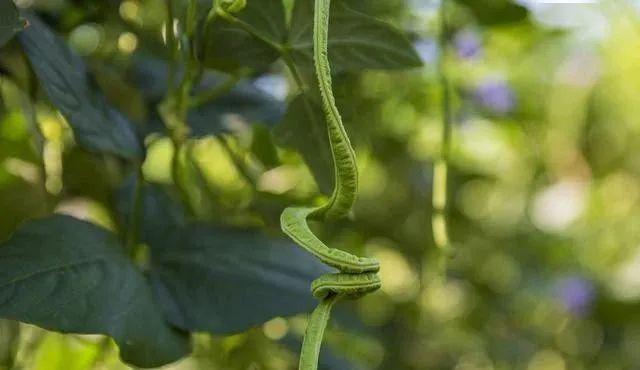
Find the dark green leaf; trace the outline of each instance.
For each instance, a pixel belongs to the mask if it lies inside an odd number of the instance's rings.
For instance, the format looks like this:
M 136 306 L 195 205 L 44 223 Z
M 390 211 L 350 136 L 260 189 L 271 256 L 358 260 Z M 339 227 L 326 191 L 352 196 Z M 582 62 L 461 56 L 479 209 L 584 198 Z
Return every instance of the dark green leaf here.
M 309 311 L 316 305 L 310 293 L 310 284 L 313 279 L 328 271 L 326 267 L 299 247 L 286 240 L 270 238 L 256 231 L 213 227 L 202 225 L 189 225 L 182 233 L 178 242 L 170 248 L 165 248 L 159 253 L 152 248 L 152 280 L 168 316 L 173 324 L 186 330 L 205 331 L 221 334 L 240 332 L 277 316 L 287 316 Z
M 518 22 L 526 19 L 528 14 L 527 9 L 520 5 L 516 4 L 510 0 L 456 0 L 457 2 L 470 9 L 478 22 L 484 25 L 493 25 Z
M 409 40 L 397 29 L 386 23 L 352 9 L 342 1 L 337 1 L 332 5 L 329 34 L 329 53 L 330 61 L 334 70 L 389 69 L 402 69 L 421 66 L 422 62 Z M 292 49 L 292 55 L 298 64 L 303 67 L 312 65 L 313 57 L 313 0 L 298 0 L 294 7 L 289 36 L 289 44 Z
M 88 150 L 111 153 L 129 159 L 141 159 L 144 155 L 144 149 L 132 123 L 119 112 L 109 105 L 104 96 L 91 85 L 85 64 L 81 58 L 70 49 L 61 38 L 56 35 L 41 21 L 34 15 L 28 15 L 29 27 L 17 36 L 37 76 L 52 102 L 67 119 L 73 130 L 77 142 Z
M 20 19 L 19 13 L 12 0 L 0 0 L 0 47 L 4 46 L 15 34 L 24 28 L 24 21 Z
M 302 156 L 312 173 L 321 191 L 329 195 L 333 188 L 333 172 L 332 157 L 330 151 L 324 113 L 321 108 L 312 98 L 299 95 L 290 104 L 281 123 L 274 128 L 274 138 L 279 145 L 297 150 Z
M 281 45 L 286 38 L 287 32 L 285 17 L 285 11 L 281 0 L 247 1 L 247 6 L 240 12 L 233 15 L 244 22 L 251 30 L 251 34 L 240 26 L 218 18 L 215 22 L 206 38 L 207 42 L 204 63 L 207 67 L 225 70 L 232 70 L 242 66 L 256 68 L 263 68 L 274 62 L 279 56 L 278 51 L 269 44 Z M 256 38 L 252 33 L 261 36 Z
M 186 355 L 189 350 L 188 336 L 172 328 L 166 323 L 153 300 L 147 281 L 126 256 L 116 236 L 92 224 L 69 217 L 60 215 L 27 223 L 11 238 L 0 247 L 0 317 L 26 322 L 63 333 L 104 334 L 113 337 L 120 347 L 120 353 L 123 360 L 140 367 L 154 367 L 172 362 Z

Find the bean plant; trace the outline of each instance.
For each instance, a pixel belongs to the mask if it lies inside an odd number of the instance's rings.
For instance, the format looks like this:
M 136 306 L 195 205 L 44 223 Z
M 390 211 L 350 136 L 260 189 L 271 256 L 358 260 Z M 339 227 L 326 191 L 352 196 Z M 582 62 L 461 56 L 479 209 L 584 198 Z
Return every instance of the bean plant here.
M 329 230 L 350 216 L 358 191 L 358 162 L 333 93 L 332 76 L 369 70 L 402 70 L 423 66 L 407 35 L 392 25 L 368 14 L 360 0 L 165 0 L 163 19 L 152 20 L 159 25 L 153 35 L 139 31 L 131 69 L 141 86 L 149 112 L 143 121 L 122 110 L 95 82 L 103 77 L 50 26 L 50 19 L 31 9 L 17 9 L 12 0 L 0 0 L 0 45 L 9 57 L 2 70 L 2 80 L 21 101 L 25 119 L 31 128 L 33 148 L 41 160 L 40 176 L 50 180 L 53 166 L 47 160 L 47 139 L 35 107 L 41 96 L 66 121 L 76 146 L 102 171 L 111 195 L 106 201 L 117 222 L 105 225 L 56 212 L 56 196 L 67 184 L 44 181 L 45 192 L 50 194 L 41 217 L 21 223 L 0 247 L 0 318 L 18 321 L 61 333 L 107 335 L 117 344 L 122 361 L 137 367 L 156 367 L 177 361 L 191 353 L 193 332 L 227 335 L 243 332 L 274 318 L 310 313 L 300 355 L 300 370 L 317 370 L 324 333 L 333 306 L 342 300 L 359 298 L 380 288 L 379 263 L 374 258 L 358 257 L 341 248 L 327 246 L 318 230 L 323 223 Z M 249 215 L 219 214 L 225 201 L 217 196 L 217 207 L 205 215 L 201 210 L 203 175 L 196 166 L 197 140 L 207 137 L 215 139 L 256 194 Z M 299 153 L 315 180 L 317 192 L 305 197 L 270 197 L 260 191 L 256 172 L 276 168 L 286 152 Z M 277 100 L 247 83 L 280 66 L 296 87 L 285 111 Z M 169 138 L 172 153 L 165 164 L 170 170 L 171 186 L 162 186 L 145 177 L 147 151 L 162 137 Z M 250 148 L 242 147 L 237 125 L 254 124 Z M 440 214 L 433 222 L 436 232 L 444 223 L 444 194 L 434 195 Z M 446 153 L 435 171 L 446 179 Z M 257 170 L 246 159 L 250 154 L 261 167 Z

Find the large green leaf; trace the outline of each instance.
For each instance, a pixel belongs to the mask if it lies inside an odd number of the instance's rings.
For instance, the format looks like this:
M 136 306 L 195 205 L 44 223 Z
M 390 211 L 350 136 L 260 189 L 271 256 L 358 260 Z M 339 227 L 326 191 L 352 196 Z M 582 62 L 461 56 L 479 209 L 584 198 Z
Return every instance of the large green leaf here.
M 264 322 L 276 316 L 286 316 L 309 311 L 316 305 L 310 291 L 310 283 L 316 278 L 330 270 L 289 240 L 269 236 L 257 230 L 210 226 L 196 223 L 186 224 L 183 210 L 158 185 L 145 185 L 142 190 L 141 238 L 150 245 L 151 255 L 150 273 L 156 294 L 172 324 L 189 331 L 207 331 L 219 334 L 235 333 Z M 131 201 L 132 185 L 124 185 L 120 195 L 120 213 L 126 221 L 130 207 L 126 204 Z
M 329 271 L 326 267 L 294 244 L 284 239 L 275 239 L 257 231 L 215 227 L 193 223 L 184 229 L 177 243 L 170 248 L 164 248 L 157 253 L 152 247 L 152 263 L 151 274 L 157 294 L 173 324 L 186 330 L 205 331 L 221 334 L 240 332 L 277 316 L 286 316 L 310 311 L 316 304 L 310 292 L 310 284 L 313 279 Z
M 186 355 L 189 350 L 188 336 L 172 328 L 166 323 L 155 302 L 146 280 L 123 253 L 123 249 L 115 235 L 92 224 L 69 217 L 60 215 L 27 223 L 0 247 L 0 317 L 26 322 L 63 333 L 104 334 L 113 337 L 120 347 L 120 353 L 123 360 L 140 367 L 154 367 L 172 362 Z
M 234 16 L 247 25 L 252 32 L 260 36 L 259 38 L 252 35 L 240 26 L 222 19 L 217 19 L 211 28 L 210 32 L 207 36 L 207 42 L 204 63 L 208 67 L 226 70 L 234 69 L 240 66 L 245 66 L 255 68 L 263 68 L 274 62 L 279 56 L 278 51 L 268 44 L 281 45 L 286 38 L 287 32 L 285 17 L 285 11 L 281 0 L 248 1 L 245 8 Z
M 12 0 L 0 0 L 0 47 L 4 46 L 15 34 L 24 28 L 24 21 L 20 19 L 19 13 Z
M 324 114 L 321 108 L 311 96 L 298 95 L 290 104 L 281 123 L 273 129 L 275 140 L 279 145 L 297 150 L 302 156 L 305 162 L 311 171 L 321 191 L 329 195 L 333 188 L 333 166 Z
M 421 66 L 422 62 L 412 45 L 402 32 L 389 24 L 352 9 L 344 1 L 337 1 L 332 4 L 329 33 L 329 55 L 331 64 L 334 70 L 389 69 L 402 69 Z M 288 42 L 291 52 L 297 64 L 307 68 L 313 64 L 313 0 L 297 0 L 293 11 Z
M 111 153 L 128 159 L 141 159 L 144 155 L 144 150 L 133 124 L 120 113 L 108 104 L 105 98 L 90 82 L 85 64 L 81 58 L 71 50 L 60 37 L 56 35 L 41 21 L 34 15 L 27 15 L 30 26 L 17 36 L 37 76 L 50 99 L 68 121 L 72 128 L 77 142 L 88 150 Z

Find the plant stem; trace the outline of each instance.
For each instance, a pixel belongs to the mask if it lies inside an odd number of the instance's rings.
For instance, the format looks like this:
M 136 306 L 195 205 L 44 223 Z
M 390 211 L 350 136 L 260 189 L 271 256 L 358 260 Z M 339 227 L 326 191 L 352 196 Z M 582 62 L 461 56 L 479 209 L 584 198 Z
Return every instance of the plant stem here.
M 167 19 L 165 26 L 165 33 L 166 43 L 171 55 L 170 62 L 169 61 L 168 79 L 166 95 L 169 96 L 173 93 L 173 87 L 174 89 L 177 70 L 177 62 L 178 50 L 174 30 L 174 23 L 173 0 L 166 0 Z
M 326 327 L 329 321 L 332 308 L 339 298 L 338 294 L 333 296 L 323 299 L 314 310 L 311 315 L 308 322 L 301 350 L 299 365 L 299 370 L 308 370 L 317 369 L 320 352 Z
M 433 210 L 432 221 L 432 227 L 434 242 L 440 253 L 438 265 L 441 279 L 446 279 L 447 261 L 450 250 L 450 241 L 447 229 L 447 192 L 448 168 L 450 153 L 452 124 L 451 101 L 451 91 L 446 69 L 446 55 L 448 40 L 448 29 L 446 15 L 446 0 L 441 0 L 439 13 L 440 23 L 438 72 L 441 86 L 442 120 L 441 145 L 439 157 L 434 164 L 432 203 Z
M 126 232 L 126 242 L 130 256 L 135 258 L 139 235 L 139 229 L 141 213 L 141 199 L 142 187 L 144 183 L 144 180 L 141 163 L 134 163 L 137 172 L 134 187 L 133 195 L 127 229 Z
M 218 8 L 215 10 L 218 16 L 236 25 L 242 29 L 256 38 L 260 40 L 282 54 L 283 50 L 283 46 L 274 42 L 268 38 L 255 31 L 251 25 L 220 8 Z
M 169 79 L 170 83 L 165 98 L 159 107 L 159 112 L 170 135 L 174 150 L 171 166 L 171 172 L 174 183 L 180 194 L 185 205 L 193 211 L 190 197 L 181 176 L 181 158 L 183 151 L 183 147 L 188 137 L 187 113 L 190 105 L 190 94 L 196 78 L 199 74 L 198 70 L 199 66 L 194 52 L 193 41 L 196 25 L 198 0 L 189 0 L 185 23 L 184 38 L 177 39 L 173 29 L 167 31 L 167 44 L 173 57 L 169 71 Z M 176 92 L 174 88 L 177 71 L 177 65 L 181 49 L 186 68 Z M 167 13 L 168 17 L 167 24 L 173 25 L 173 0 L 167 0 Z
M 216 99 L 223 95 L 227 93 L 237 85 L 239 81 L 246 77 L 250 73 L 250 69 L 244 69 L 244 68 L 230 76 L 223 82 L 217 85 L 211 89 L 203 92 L 191 98 L 189 104 L 189 108 L 196 108 Z
M 299 89 L 303 94 L 306 90 L 306 85 L 299 72 L 297 68 L 293 59 L 286 49 L 282 53 L 282 58 L 285 64 L 291 73 Z
M 239 173 L 251 187 L 252 187 L 254 191 L 257 190 L 256 180 L 249 169 L 248 169 L 244 159 L 240 158 L 236 152 L 234 151 L 226 137 L 222 135 L 220 135 L 217 137 L 222 147 L 225 151 Z

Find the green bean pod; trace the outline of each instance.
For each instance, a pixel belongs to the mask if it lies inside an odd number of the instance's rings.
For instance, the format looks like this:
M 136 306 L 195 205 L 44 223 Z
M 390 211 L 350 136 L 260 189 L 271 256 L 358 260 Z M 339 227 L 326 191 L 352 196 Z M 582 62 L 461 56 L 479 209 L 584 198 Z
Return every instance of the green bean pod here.
M 335 185 L 331 196 L 327 202 L 319 207 L 290 207 L 284 210 L 281 216 L 281 226 L 283 231 L 298 244 L 326 264 L 337 269 L 338 273 L 323 275 L 313 281 L 311 289 L 313 294 L 320 301 L 317 307 L 311 314 L 303 342 L 299 366 L 299 370 L 316 370 L 323 337 L 333 305 L 342 298 L 354 299 L 379 289 L 382 284 L 378 276 L 379 263 L 376 259 L 356 256 L 341 250 L 328 247 L 309 228 L 308 219 L 331 220 L 347 216 L 356 200 L 358 185 L 358 177 L 355 153 L 343 125 L 341 116 L 334 99 L 328 53 L 328 34 L 330 7 L 330 0 L 315 0 L 314 21 L 314 58 L 315 70 L 326 118 L 329 141 L 333 160 Z

